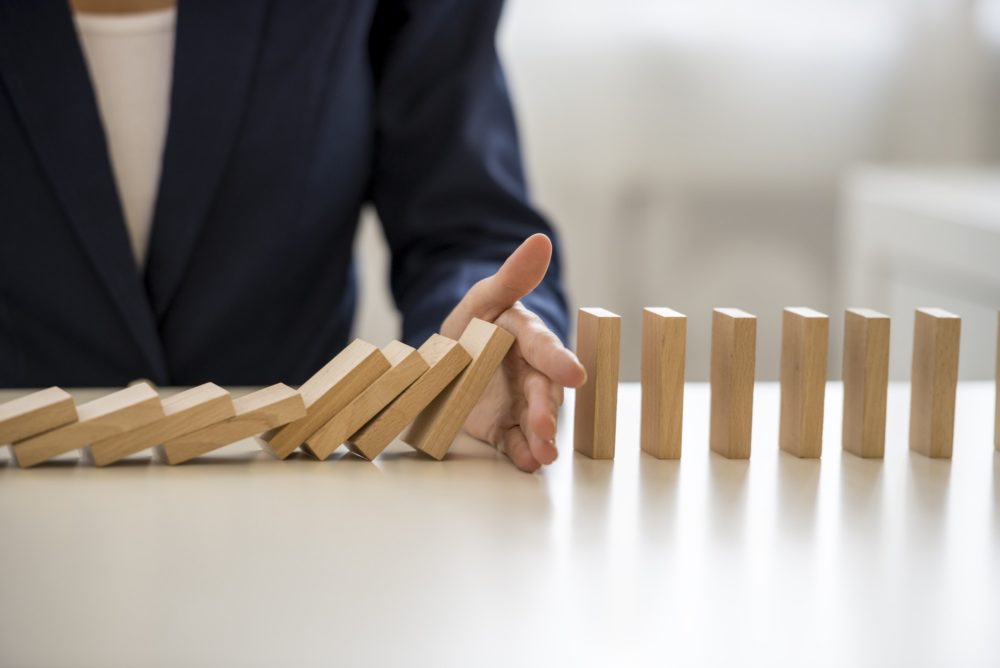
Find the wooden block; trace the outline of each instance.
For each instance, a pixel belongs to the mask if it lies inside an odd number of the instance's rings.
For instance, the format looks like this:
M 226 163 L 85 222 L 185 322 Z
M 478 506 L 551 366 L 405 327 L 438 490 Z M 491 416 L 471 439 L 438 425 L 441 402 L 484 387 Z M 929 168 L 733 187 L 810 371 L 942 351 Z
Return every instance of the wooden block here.
M 435 333 L 419 348 L 418 352 L 430 368 L 373 419 L 349 438 L 348 445 L 352 452 L 369 460 L 379 455 L 470 363 L 471 357 L 464 347 L 457 342 Z
M 730 308 L 720 308 L 713 311 L 710 375 L 711 397 L 710 405 L 710 446 L 713 451 L 727 458 L 741 459 L 750 457 L 756 345 L 756 317 L 738 309 Z
M 620 341 L 621 317 L 602 308 L 581 308 L 578 312 L 577 339 L 577 356 L 587 372 L 587 382 L 576 390 L 574 420 L 574 450 L 593 459 L 613 459 L 615 452 L 616 420 L 620 357 Z
M 659 459 L 679 459 L 681 455 L 687 316 L 666 308 L 646 308 L 643 312 L 642 364 L 641 373 L 641 450 Z
M 263 437 L 266 448 L 281 460 L 286 458 L 370 385 L 390 367 L 389 361 L 378 348 L 357 338 L 299 388 L 307 410 L 305 416 Z
M 890 317 L 869 309 L 848 309 L 845 313 L 843 365 L 843 408 L 842 441 L 843 449 L 858 456 L 868 458 L 883 458 L 885 444 L 890 335 Z
M 234 400 L 234 417 L 167 441 L 157 448 L 159 458 L 171 465 L 182 463 L 196 457 L 244 439 L 249 438 L 300 419 L 306 415 L 306 408 L 301 394 L 286 385 L 278 383 Z
M 72 397 L 59 387 L 50 387 L 5 403 L 0 406 L 0 444 L 14 443 L 68 424 L 77 420 L 77 409 Z
M 418 415 L 405 439 L 407 443 L 416 449 L 438 460 L 443 458 L 513 343 L 515 338 L 512 334 L 497 325 L 478 319 L 473 319 L 458 340 L 472 359 L 457 378 Z
M 130 455 L 166 442 L 233 417 L 235 413 L 232 398 L 229 392 L 213 383 L 206 383 L 162 400 L 164 417 L 136 429 L 95 442 L 89 447 L 89 458 L 98 466 L 105 466 Z
M 916 310 L 911 378 L 910 436 L 910 449 L 933 458 L 950 458 L 952 454 L 954 420 L 958 372 L 961 320 L 958 316 L 938 308 L 922 308 Z
M 395 340 L 381 350 L 391 365 L 389 369 L 338 413 L 318 431 L 307 439 L 304 449 L 318 459 L 325 459 L 336 449 L 404 391 L 430 367 L 422 356 L 413 348 Z
M 827 369 L 829 322 L 828 316 L 812 309 L 803 307 L 793 307 L 784 309 L 780 379 L 780 404 L 779 445 L 782 450 L 801 458 L 819 458 L 822 453 L 823 419 Z
M 158 393 L 144 382 L 78 406 L 78 421 L 14 444 L 11 451 L 18 466 L 29 467 L 65 453 L 81 448 L 114 435 L 124 433 L 143 426 L 163 417 L 163 409 Z

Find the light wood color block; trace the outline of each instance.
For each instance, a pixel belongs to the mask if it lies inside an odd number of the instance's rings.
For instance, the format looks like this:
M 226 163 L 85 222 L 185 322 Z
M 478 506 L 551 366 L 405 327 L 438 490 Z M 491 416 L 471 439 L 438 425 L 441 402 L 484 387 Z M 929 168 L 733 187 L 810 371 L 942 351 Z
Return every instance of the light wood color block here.
M 961 320 L 958 316 L 938 308 L 920 308 L 915 313 L 911 387 L 910 425 L 909 442 L 912 450 L 933 458 L 948 458 L 952 457 L 955 406 L 957 389 Z
M 643 451 L 659 459 L 679 459 L 681 455 L 687 320 L 687 316 L 666 308 L 646 308 L 643 312 L 643 325 L 641 379 L 641 420 L 640 443 Z
M 164 413 L 160 398 L 154 389 L 147 384 L 141 383 L 78 406 L 78 421 L 14 444 L 11 451 L 17 464 L 22 467 L 30 467 L 65 453 L 82 448 L 95 442 L 136 429 L 162 418 Z
M 267 449 L 278 458 L 285 459 L 375 381 L 380 376 L 390 368 L 390 364 L 380 349 L 358 338 L 348 346 L 301 386 L 299 390 L 305 403 L 307 412 L 305 416 L 263 437 Z
M 0 405 L 0 444 L 14 443 L 68 424 L 77 421 L 77 410 L 73 398 L 59 387 L 50 387 L 13 400 Z
M 842 369 L 843 385 L 843 407 L 842 440 L 843 449 L 863 458 L 883 458 L 885 448 L 886 420 L 890 340 L 890 319 L 887 315 L 868 309 L 848 309 L 845 313 L 843 365 Z
M 460 337 L 459 342 L 472 359 L 461 374 L 418 415 L 405 439 L 406 443 L 418 450 L 438 460 L 443 459 L 458 433 L 515 340 L 514 335 L 497 325 L 478 319 L 473 319 Z
M 178 464 L 244 439 L 252 437 L 302 418 L 306 415 L 306 408 L 301 394 L 286 385 L 278 383 L 234 400 L 234 416 L 228 419 L 165 442 L 157 448 L 158 458 L 172 465 Z
M 420 377 L 373 419 L 349 438 L 348 446 L 352 452 L 370 461 L 378 456 L 468 365 L 472 358 L 462 345 L 453 340 L 435 333 L 417 350 L 429 368 Z
M 394 341 L 381 350 L 391 365 L 389 369 L 353 400 L 318 431 L 308 438 L 303 448 L 318 459 L 325 459 L 335 450 L 405 390 L 430 367 L 417 350 L 401 342 Z
M 713 311 L 710 374 L 711 397 L 710 404 L 710 449 L 726 458 L 739 459 L 749 458 L 751 453 L 751 439 L 756 347 L 756 317 L 738 309 L 732 308 L 718 308 Z
M 233 401 L 229 392 L 213 383 L 206 383 L 163 399 L 164 417 L 136 429 L 95 442 L 89 447 L 89 458 L 96 466 L 106 466 L 123 458 L 233 417 L 235 413 Z
M 587 374 L 587 381 L 575 392 L 574 433 L 574 450 L 593 459 L 613 459 L 615 454 L 617 403 L 619 378 L 621 317 L 602 308 L 581 308 L 578 312 L 577 335 L 577 355 Z
M 780 371 L 780 405 L 779 444 L 781 449 L 800 458 L 820 458 L 822 453 L 822 446 L 829 332 L 829 319 L 827 315 L 806 307 L 789 307 L 783 313 L 781 366 Z

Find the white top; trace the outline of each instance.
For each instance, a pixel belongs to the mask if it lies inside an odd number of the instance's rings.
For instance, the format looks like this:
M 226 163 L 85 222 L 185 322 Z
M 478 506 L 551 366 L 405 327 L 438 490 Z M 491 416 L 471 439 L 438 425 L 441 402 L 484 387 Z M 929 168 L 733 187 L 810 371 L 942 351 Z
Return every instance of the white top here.
M 133 251 L 139 266 L 145 265 L 159 180 L 168 119 L 176 20 L 176 7 L 163 10 L 130 14 L 75 14 L 75 23 L 95 91 L 100 114 L 107 139 L 110 159 Z

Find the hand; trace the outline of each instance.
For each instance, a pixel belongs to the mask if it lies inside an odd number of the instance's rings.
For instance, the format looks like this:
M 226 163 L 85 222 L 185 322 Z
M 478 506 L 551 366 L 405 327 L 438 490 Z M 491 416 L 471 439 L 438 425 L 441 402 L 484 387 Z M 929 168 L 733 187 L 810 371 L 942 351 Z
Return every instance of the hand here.
M 562 404 L 564 387 L 577 388 L 585 382 L 586 372 L 574 354 L 565 348 L 539 317 L 527 310 L 519 300 L 537 287 L 546 273 L 552 255 L 552 243 L 546 235 L 536 234 L 527 239 L 505 262 L 497 273 L 476 283 L 444 321 L 440 333 L 457 340 L 473 317 L 493 322 L 515 335 L 515 342 L 464 425 L 469 434 L 493 445 L 523 471 L 531 472 L 554 461 L 558 454 L 555 442 L 558 410 Z

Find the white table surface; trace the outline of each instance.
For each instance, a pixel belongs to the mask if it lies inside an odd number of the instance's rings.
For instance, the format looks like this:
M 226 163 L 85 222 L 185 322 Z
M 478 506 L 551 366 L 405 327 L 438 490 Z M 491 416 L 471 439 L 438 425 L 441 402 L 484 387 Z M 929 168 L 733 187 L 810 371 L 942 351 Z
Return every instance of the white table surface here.
M 340 451 L 328 462 L 271 460 L 248 441 L 182 467 L 151 464 L 147 455 L 101 471 L 69 461 L 23 471 L 0 459 L 0 666 L 611 665 L 1000 666 L 1000 455 L 993 450 L 993 384 L 960 385 L 954 460 L 932 461 L 906 450 L 908 386 L 893 385 L 890 394 L 886 460 L 861 460 L 840 451 L 840 385 L 831 382 L 828 393 L 824 459 L 798 460 L 777 451 L 778 390 L 774 384 L 757 385 L 752 460 L 731 462 L 707 453 L 708 391 L 704 384 L 688 384 L 682 461 L 659 461 L 638 453 L 638 387 L 621 386 L 616 461 L 592 461 L 571 452 L 572 394 L 560 426 L 562 457 L 539 475 L 522 474 L 483 444 L 461 441 L 442 464 L 423 458 L 397 444 L 372 465 Z

